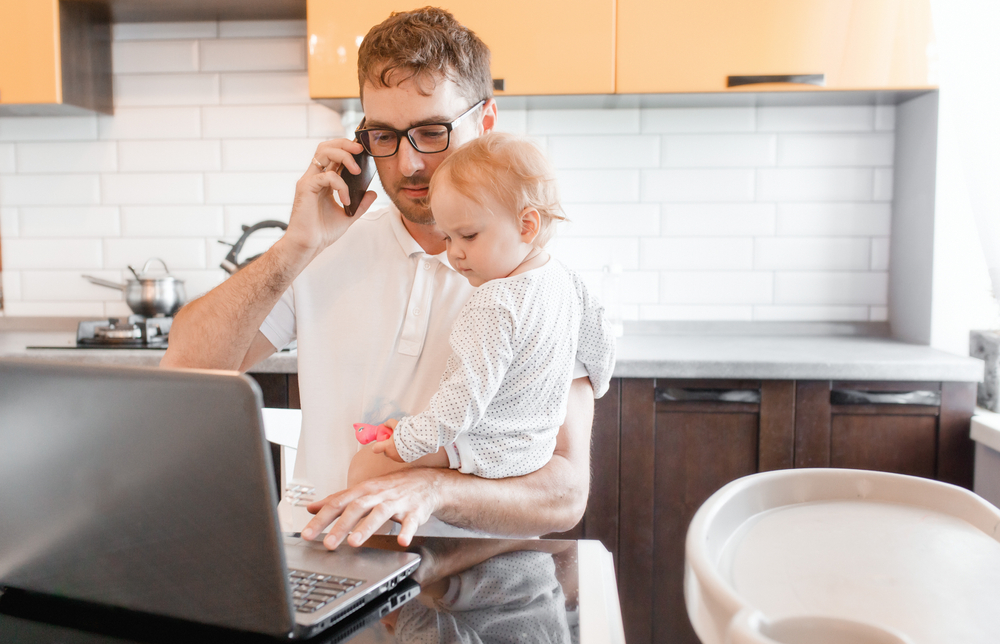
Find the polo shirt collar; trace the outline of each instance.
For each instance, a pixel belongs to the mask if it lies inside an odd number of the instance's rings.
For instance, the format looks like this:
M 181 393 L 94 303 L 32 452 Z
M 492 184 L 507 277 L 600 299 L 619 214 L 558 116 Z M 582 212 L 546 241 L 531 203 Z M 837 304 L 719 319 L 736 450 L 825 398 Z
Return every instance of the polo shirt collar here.
M 415 255 L 425 255 L 429 258 L 433 258 L 438 260 L 442 264 L 451 270 L 455 270 L 451 266 L 447 259 L 447 253 L 443 252 L 437 255 L 430 255 L 426 254 L 422 247 L 417 243 L 403 224 L 401 214 L 393 203 L 390 208 L 392 230 L 402 251 L 407 257 L 411 257 Z

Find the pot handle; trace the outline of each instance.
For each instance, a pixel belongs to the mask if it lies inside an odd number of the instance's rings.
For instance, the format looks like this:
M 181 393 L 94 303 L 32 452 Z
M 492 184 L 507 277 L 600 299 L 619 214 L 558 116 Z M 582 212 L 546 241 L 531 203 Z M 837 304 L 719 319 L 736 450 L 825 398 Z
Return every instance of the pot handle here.
M 148 271 L 149 267 L 152 262 L 159 262 L 163 267 L 166 275 L 170 276 L 170 272 L 164 261 L 160 258 L 151 258 L 144 263 L 141 273 L 145 277 Z
M 81 276 L 94 284 L 122 291 L 126 291 L 127 285 L 118 283 L 87 275 L 83 275 Z

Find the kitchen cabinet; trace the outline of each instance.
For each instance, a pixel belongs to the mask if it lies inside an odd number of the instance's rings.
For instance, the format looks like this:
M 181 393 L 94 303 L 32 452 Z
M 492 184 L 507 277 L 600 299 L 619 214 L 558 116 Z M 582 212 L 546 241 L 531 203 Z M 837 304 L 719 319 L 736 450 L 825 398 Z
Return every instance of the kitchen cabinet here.
M 284 409 L 301 409 L 297 373 L 248 373 L 247 375 L 254 379 L 261 389 L 264 407 Z M 276 488 L 276 496 L 280 499 L 284 493 L 284 487 L 281 480 L 281 445 L 274 443 L 270 443 L 270 447 Z
M 685 0 L 617 0 L 616 93 L 727 92 L 729 76 L 755 76 L 824 74 L 827 90 L 928 88 L 933 85 L 930 78 L 933 35 L 928 0 L 705 0 L 692 2 Z M 772 83 L 741 86 L 752 91 L 771 91 L 813 89 L 809 84 Z
M 499 11 L 497 6 L 470 0 L 450 0 L 436 5 L 448 10 L 463 24 L 473 30 L 491 49 L 493 77 L 497 95 L 580 94 L 610 94 L 614 92 L 615 0 L 552 0 L 540 3 L 529 0 L 510 0 Z M 357 53 L 363 39 L 371 27 L 385 20 L 392 11 L 400 8 L 397 3 L 379 1 L 349 5 L 331 0 L 307 0 L 310 96 L 315 99 L 358 97 Z
M 968 434 L 975 403 L 975 383 L 937 382 L 888 382 L 693 380 L 614 378 L 609 394 L 596 402 L 593 434 L 591 498 L 583 521 L 572 530 L 555 536 L 600 539 L 615 558 L 626 640 L 632 644 L 656 642 L 698 643 L 687 616 L 683 595 L 684 545 L 688 525 L 699 507 L 714 492 L 732 480 L 757 472 L 795 467 L 839 467 L 888 471 L 932 478 L 971 488 L 973 446 Z
M 0 114 L 73 114 L 85 109 L 112 113 L 111 41 L 110 16 L 106 6 L 99 3 L 50 0 L 34 0 L 30 2 L 0 2 Z

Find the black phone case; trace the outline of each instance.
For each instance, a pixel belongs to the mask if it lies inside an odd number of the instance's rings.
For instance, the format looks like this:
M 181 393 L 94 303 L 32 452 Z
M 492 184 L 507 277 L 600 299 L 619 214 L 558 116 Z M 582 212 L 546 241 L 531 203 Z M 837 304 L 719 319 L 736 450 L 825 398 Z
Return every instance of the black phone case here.
M 354 216 L 375 174 L 375 166 L 370 155 L 363 150 L 361 153 L 352 155 L 361 169 L 360 173 L 355 176 L 346 166 L 342 167 L 339 174 L 346 184 L 349 190 L 350 204 L 343 207 L 350 218 Z

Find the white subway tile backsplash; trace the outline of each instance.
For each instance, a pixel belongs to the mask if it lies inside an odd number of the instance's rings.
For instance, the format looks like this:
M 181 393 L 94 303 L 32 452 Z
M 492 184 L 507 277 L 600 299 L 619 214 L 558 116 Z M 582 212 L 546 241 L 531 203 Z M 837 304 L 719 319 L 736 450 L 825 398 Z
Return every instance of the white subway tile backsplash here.
M 88 141 L 84 142 L 42 142 L 17 144 L 17 159 L 18 171 L 22 173 L 79 173 L 114 172 L 117 168 L 117 153 L 115 143 L 102 141 Z
M 123 141 L 118 143 L 120 172 L 189 172 L 219 170 L 221 166 L 221 145 L 219 141 L 209 140 L 168 140 L 164 141 Z
M 776 135 L 740 134 L 717 134 L 713 135 L 670 135 L 662 137 L 663 152 L 662 167 L 684 168 L 699 167 L 750 167 L 775 165 Z
M 307 34 L 307 22 L 303 20 L 246 20 L 242 21 L 220 21 L 218 25 L 218 34 L 220 38 L 252 38 L 275 37 L 299 37 L 304 38 Z
M 314 138 L 322 138 L 327 139 L 344 137 L 346 132 L 345 126 L 342 121 L 340 113 L 319 104 L 313 103 L 308 106 L 307 114 L 308 116 L 308 136 Z
M 871 306 L 869 320 L 875 322 L 884 322 L 889 320 L 888 311 L 888 307 L 884 306 Z
M 783 134 L 778 136 L 778 166 L 891 166 L 893 161 L 894 137 L 892 132 L 877 133 L 799 134 Z
M 306 51 L 304 39 L 299 37 L 293 38 L 253 38 L 241 39 L 237 38 L 201 41 L 201 70 L 209 72 L 218 71 L 266 71 L 289 70 L 304 71 L 306 67 Z
M 777 205 L 777 234 L 781 236 L 889 236 L 891 223 L 891 207 L 888 203 L 783 203 Z
M 0 206 L 41 205 L 81 205 L 98 204 L 100 200 L 100 189 L 98 175 L 68 174 L 10 175 L 0 176 Z
M 893 131 L 895 128 L 895 119 L 896 109 L 894 105 L 879 105 L 875 107 L 874 123 L 876 131 Z
M 219 103 L 219 77 L 214 74 L 136 74 L 132 75 L 114 75 L 114 98 L 116 107 L 172 106 L 193 105 L 210 105 Z
M 568 109 L 566 110 L 532 110 L 528 111 L 527 133 L 535 135 L 558 134 L 632 134 L 639 133 L 639 109 Z
M 309 166 L 321 139 L 303 139 L 242 139 L 222 141 L 222 169 L 226 171 L 268 171 L 304 173 Z
M 102 242 L 97 239 L 19 239 L 3 240 L 3 254 L 4 270 L 44 269 L 98 269 L 102 267 Z
M 19 209 L 11 207 L 0 208 L 0 241 L 4 238 L 10 239 L 19 236 Z
M 104 240 L 104 268 L 124 270 L 131 264 L 138 270 L 147 260 L 154 257 L 162 259 L 170 270 L 205 268 L 204 240 L 199 238 L 160 238 L 136 239 L 130 238 L 108 239 Z
M 874 125 L 874 107 L 870 106 L 774 106 L 757 108 L 757 130 L 762 132 L 767 131 L 783 132 L 804 131 L 871 131 Z
M 123 292 L 96 285 L 83 278 L 80 271 L 29 271 L 22 271 L 22 301 L 94 301 L 119 300 L 123 299 Z M 88 271 L 87 275 L 119 283 L 124 283 L 121 271 Z
M 870 269 L 874 271 L 888 271 L 890 266 L 890 239 L 887 237 L 877 237 L 871 239 L 871 262 Z
M 198 43 L 194 40 L 160 40 L 158 41 L 115 41 L 112 46 L 112 64 L 115 74 L 180 72 L 198 72 Z
M 714 238 L 700 237 L 688 238 L 643 238 L 639 240 L 640 258 L 639 267 L 645 270 L 751 270 L 753 266 L 753 240 L 748 238 L 718 237 Z
M 215 38 L 218 34 L 218 23 L 214 21 L 207 22 L 174 22 L 152 23 L 112 23 L 112 36 L 115 41 L 132 40 L 160 40 L 210 38 Z
M 751 321 L 753 314 L 753 306 L 717 305 L 646 305 L 639 308 L 639 320 L 650 321 Z
M 862 304 L 883 305 L 887 303 L 888 273 L 856 272 L 777 272 L 775 278 L 775 304 L 858 305 Z
M 224 235 L 223 208 L 219 206 L 123 206 L 121 214 L 122 224 L 122 233 L 124 237 L 212 237 Z
M 26 238 L 94 238 L 115 237 L 120 234 L 120 220 L 118 207 L 97 206 L 45 207 L 26 207 L 19 208 L 21 235 Z
M 549 248 L 601 295 L 606 280 L 602 268 L 616 263 L 626 269 L 618 280 L 622 316 L 629 320 L 885 320 L 892 189 L 894 106 L 754 107 L 749 100 L 744 106 L 562 110 L 500 109 L 498 129 L 522 134 L 539 145 L 556 166 L 568 223 L 563 223 Z M 303 20 L 114 25 L 117 102 L 114 116 L 56 117 L 0 117 L 0 215 L 7 314 L 126 316 L 130 311 L 118 292 L 88 285 L 78 274 L 97 273 L 123 281 L 125 265 L 161 255 L 195 298 L 227 277 L 217 264 L 229 250 L 217 240 L 235 241 L 244 226 L 270 219 L 288 221 L 295 185 L 322 140 L 349 136 L 364 114 L 358 111 L 337 112 L 310 99 L 305 62 L 307 27 Z M 248 255 L 268 249 L 283 232 L 269 229 L 253 236 L 245 249 Z M 377 207 L 389 204 L 382 191 Z
M 270 205 L 225 205 L 224 224 L 225 235 L 235 241 L 242 233 L 241 225 L 251 226 L 261 221 L 270 220 L 275 220 L 288 223 L 290 214 L 291 202 L 282 204 Z M 269 231 L 260 231 L 254 234 L 265 234 Z
M 866 201 L 871 199 L 873 194 L 873 170 L 865 168 L 765 168 L 757 170 L 757 201 Z
M 99 302 L 38 302 L 6 301 L 4 311 L 6 315 L 13 317 L 53 317 L 100 318 L 105 317 L 105 306 Z
M 206 203 L 215 204 L 291 204 L 294 194 L 296 181 L 301 177 L 302 172 L 234 173 L 210 173 L 205 176 L 206 186 Z
M 232 106 L 204 107 L 203 112 L 203 136 L 207 138 L 259 138 L 266 137 L 281 138 L 306 137 L 308 130 L 306 105 L 281 106 Z
M 106 174 L 101 177 L 102 200 L 104 204 L 115 205 L 173 204 L 196 204 L 204 202 L 204 175 L 193 173 L 132 173 L 130 174 Z
M 701 202 L 754 201 L 754 169 L 673 169 L 671 170 L 642 170 L 642 201 L 665 202 Z
M 768 272 L 738 271 L 671 271 L 660 273 L 660 303 L 667 304 L 747 304 L 770 303 L 773 298 L 773 274 Z
M 599 135 L 597 136 L 549 136 L 547 140 L 547 156 L 555 168 L 634 168 L 655 167 L 659 165 L 660 144 L 656 137 L 637 135 Z
M 11 143 L 0 143 L 0 174 L 5 173 L 11 173 L 15 172 L 16 165 L 15 152 L 15 146 Z
M 182 139 L 199 138 L 201 134 L 201 112 L 199 107 L 137 108 L 127 108 L 117 107 L 114 116 L 100 116 L 99 121 L 99 133 L 101 139 Z
M 14 270 L 5 267 L 0 273 L 0 287 L 2 287 L 5 302 L 19 301 L 22 299 L 21 280 L 21 272 Z
M 778 237 L 756 239 L 754 253 L 756 270 L 868 270 L 870 261 L 870 242 L 864 238 L 807 238 Z
M 571 237 L 592 236 L 655 236 L 659 234 L 660 223 L 659 208 L 656 204 L 572 204 L 564 207 L 565 214 L 570 220 L 559 224 L 558 235 Z
M 744 203 L 689 203 L 687 204 L 666 204 L 662 206 L 662 235 L 674 237 L 695 236 L 769 236 L 775 233 L 775 208 L 774 204 Z
M 876 201 L 892 201 L 893 195 L 893 172 L 892 168 L 876 168 L 874 171 L 874 194 L 873 199 Z
M 865 306 L 799 306 L 777 305 L 754 306 L 754 321 L 867 321 L 869 317 L 869 307 Z
M 640 174 L 638 170 L 609 169 L 611 170 L 560 170 L 556 172 L 561 203 L 607 203 L 639 201 Z
M 576 270 L 601 270 L 604 266 L 619 265 L 626 270 L 638 269 L 638 241 L 634 238 L 623 238 L 555 237 L 546 248 L 556 258 Z
M 308 85 L 308 75 L 303 72 L 279 72 L 275 73 L 229 73 L 220 75 L 220 95 L 222 104 L 286 104 L 298 102 L 306 104 L 311 102 Z
M 644 109 L 641 114 L 641 133 L 703 133 L 726 132 L 752 132 L 755 127 L 755 113 L 752 107 L 734 107 L 732 108 L 678 108 Z
M 91 140 L 97 138 L 97 116 L 63 116 L 53 117 L 43 116 L 31 117 L 21 116 L 19 117 L 0 117 L 0 141 L 58 141 Z

